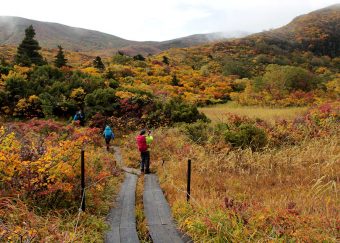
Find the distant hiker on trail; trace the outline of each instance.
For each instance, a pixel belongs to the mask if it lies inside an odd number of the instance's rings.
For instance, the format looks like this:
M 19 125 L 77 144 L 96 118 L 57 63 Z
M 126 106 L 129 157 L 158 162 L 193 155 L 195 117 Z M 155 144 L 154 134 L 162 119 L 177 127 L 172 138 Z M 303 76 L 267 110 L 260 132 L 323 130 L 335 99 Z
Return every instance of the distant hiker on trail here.
M 85 116 L 83 112 L 81 111 L 83 110 L 79 110 L 75 115 L 73 119 L 75 121 L 79 121 L 79 124 L 82 126 L 84 126 L 85 122 Z
M 148 148 L 146 136 L 146 131 L 144 128 L 136 138 L 138 148 L 141 154 L 141 172 L 143 173 L 145 172 L 146 174 L 150 173 L 149 167 L 150 165 L 150 154 L 148 150 Z
M 109 151 L 109 149 L 111 138 L 113 141 L 114 137 L 114 134 L 111 128 L 109 127 L 111 126 L 106 125 L 106 126 L 103 133 L 105 139 L 107 151 Z

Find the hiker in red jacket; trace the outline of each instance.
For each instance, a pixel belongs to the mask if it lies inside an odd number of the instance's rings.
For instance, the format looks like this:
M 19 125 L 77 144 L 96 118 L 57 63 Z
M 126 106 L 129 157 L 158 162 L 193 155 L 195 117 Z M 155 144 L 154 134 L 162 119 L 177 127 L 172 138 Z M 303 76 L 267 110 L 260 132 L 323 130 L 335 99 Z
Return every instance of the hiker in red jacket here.
M 149 166 L 150 158 L 150 154 L 148 150 L 148 147 L 146 139 L 146 131 L 144 128 L 137 137 L 136 139 L 139 151 L 140 151 L 141 155 L 141 172 L 143 173 L 145 172 L 146 174 L 150 173 Z

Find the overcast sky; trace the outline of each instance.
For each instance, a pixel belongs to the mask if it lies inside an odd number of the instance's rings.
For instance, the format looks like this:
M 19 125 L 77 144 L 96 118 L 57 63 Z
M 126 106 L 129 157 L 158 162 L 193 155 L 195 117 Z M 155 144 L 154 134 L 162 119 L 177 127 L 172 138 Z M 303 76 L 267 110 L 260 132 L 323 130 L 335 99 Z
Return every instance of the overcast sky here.
M 257 32 L 285 25 L 298 15 L 302 14 L 340 2 L 340 0 L 119 0 L 48 0 L 0 0 L 0 16 L 17 16 L 36 20 L 61 23 L 67 25 L 101 31 L 127 39 L 136 40 L 165 40 L 199 33 L 239 31 Z

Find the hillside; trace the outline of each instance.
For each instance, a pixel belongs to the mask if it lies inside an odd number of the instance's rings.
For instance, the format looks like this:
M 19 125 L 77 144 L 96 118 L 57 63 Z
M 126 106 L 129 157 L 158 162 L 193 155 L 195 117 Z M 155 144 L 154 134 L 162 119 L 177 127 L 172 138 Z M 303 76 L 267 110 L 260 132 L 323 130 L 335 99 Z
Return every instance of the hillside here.
M 42 47 L 51 49 L 56 48 L 57 45 L 62 45 L 66 50 L 86 52 L 98 51 L 103 55 L 111 55 L 119 49 L 132 55 L 139 53 L 144 54 L 154 54 L 173 47 L 177 47 L 182 48 L 210 42 L 223 39 L 243 36 L 248 34 L 243 32 L 227 33 L 221 33 L 201 34 L 189 36 L 161 42 L 151 41 L 141 42 L 128 40 L 112 35 L 96 31 L 85 29 L 72 27 L 56 23 L 44 22 L 15 17 L 0 16 L 0 45 L 18 45 L 24 36 L 24 30 L 30 25 L 34 26 L 36 33 L 36 37 Z
M 30 25 L 34 26 L 36 33 L 36 38 L 38 39 L 41 46 L 47 48 L 54 48 L 58 45 L 62 45 L 66 49 L 77 51 L 86 51 L 96 49 L 119 48 L 129 45 L 134 44 L 135 42 L 127 40 L 111 35 L 96 31 L 71 27 L 55 23 L 42 22 L 16 17 L 0 17 L 0 44 L 12 45 L 16 45 L 20 43 L 24 36 L 24 30 Z
M 262 60 L 266 63 L 271 63 L 270 58 L 278 58 L 284 56 L 287 58 L 295 51 L 309 51 L 318 56 L 323 56 L 336 57 L 340 56 L 340 3 L 303 15 L 297 17 L 288 24 L 280 28 L 251 35 L 242 38 L 231 40 L 221 41 L 203 46 L 184 49 L 175 49 L 167 51 L 168 54 L 179 60 L 183 59 L 186 64 L 193 65 L 192 60 L 208 58 L 220 61 L 226 57 L 241 59 L 246 59 L 253 58 L 260 54 L 267 55 L 267 60 Z M 294 60 L 284 60 L 285 63 L 294 62 Z
M 165 51 L 162 55 L 166 55 L 172 59 L 174 63 L 181 65 L 187 65 L 197 70 L 205 70 L 205 72 L 220 73 L 227 75 L 237 75 L 241 77 L 253 77 L 262 75 L 267 65 L 270 64 L 300 66 L 305 68 L 312 69 L 318 66 L 329 66 L 335 72 L 339 72 L 339 66 L 337 57 L 340 57 L 340 5 L 338 4 L 309 13 L 295 18 L 288 24 L 280 28 L 251 35 L 241 38 L 225 41 L 220 41 L 196 47 L 182 49 L 174 48 Z M 330 58 L 333 58 L 333 64 L 330 65 Z
M 336 4 L 307 14 L 296 17 L 294 20 L 285 26 L 274 30 L 256 34 L 250 37 L 250 39 L 261 39 L 270 44 L 275 44 L 284 49 L 296 48 L 310 51 L 318 55 L 326 55 L 334 57 L 340 55 L 340 4 Z
M 68 65 L 73 66 L 71 67 L 89 66 L 92 64 L 92 60 L 96 57 L 90 53 L 86 54 L 81 52 L 76 52 L 72 51 L 64 50 L 66 56 L 68 60 Z M 13 45 L 0 45 L 0 59 L 3 58 L 8 62 L 12 62 L 16 53 L 17 49 L 17 47 Z M 50 63 L 52 63 L 57 53 L 57 48 L 49 49 L 46 48 L 42 48 L 41 52 L 44 58 Z

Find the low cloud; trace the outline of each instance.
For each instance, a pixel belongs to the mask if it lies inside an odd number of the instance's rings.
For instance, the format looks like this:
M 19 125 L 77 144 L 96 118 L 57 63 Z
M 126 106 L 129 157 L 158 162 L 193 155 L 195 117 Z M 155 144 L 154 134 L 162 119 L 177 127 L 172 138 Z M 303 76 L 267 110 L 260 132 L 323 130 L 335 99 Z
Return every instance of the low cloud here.
M 72 26 L 93 29 L 133 40 L 165 40 L 197 33 L 241 31 L 256 32 L 285 25 L 297 16 L 335 3 L 339 0 L 270 0 L 173 0 L 169 1 L 149 0 L 140 1 L 136 0 L 115 1 L 109 0 L 103 0 L 95 2 L 87 0 L 67 0 L 49 1 L 49 5 L 43 0 L 30 1 L 20 0 L 12 0 L 1 3 L 0 15 L 6 15 L 22 17 L 43 21 L 56 22 Z

